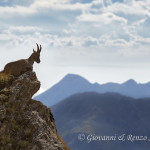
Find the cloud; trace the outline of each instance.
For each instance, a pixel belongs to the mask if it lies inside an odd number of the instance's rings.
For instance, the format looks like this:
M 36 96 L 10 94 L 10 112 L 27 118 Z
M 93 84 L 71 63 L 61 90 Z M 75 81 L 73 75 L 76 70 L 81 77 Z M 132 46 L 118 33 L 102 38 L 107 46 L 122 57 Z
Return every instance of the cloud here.
M 122 13 L 128 15 L 141 15 L 139 16 L 146 15 L 150 15 L 149 8 L 150 2 L 149 2 L 146 0 L 140 1 L 140 0 L 138 1 L 134 0 L 128 1 L 130 0 L 126 0 L 125 3 L 115 3 L 111 5 L 110 5 L 107 7 L 105 7 L 105 12 L 106 12 L 110 11 L 108 12 L 118 13 Z
M 44 52 L 43 57 L 48 69 L 49 64 L 54 65 L 57 69 L 57 66 L 91 66 L 108 66 L 110 65 L 115 66 L 118 64 L 129 66 L 131 62 L 135 64 L 140 61 L 142 63 L 147 63 L 150 56 L 149 50 L 150 42 L 149 26 L 150 24 L 150 0 L 86 0 L 88 1 L 80 0 L 62 0 L 64 1 L 56 0 L 34 0 L 29 3 L 13 1 L 13 4 L 6 5 L 9 2 L 5 2 L 5 5 L 0 3 L 0 16 L 1 22 L 0 29 L 0 43 L 3 49 L 1 53 L 6 53 L 3 51 L 13 51 L 17 50 L 17 53 L 22 52 L 29 54 L 34 47 L 36 42 L 42 44 Z M 26 52 L 22 51 L 27 48 Z
M 77 3 L 73 4 L 69 3 L 69 0 L 65 0 L 61 1 L 57 0 L 35 0 L 32 4 L 31 2 L 29 6 L 21 5 L 19 3 L 15 5 L 5 6 L 0 6 L 0 15 L 2 18 L 2 15 L 11 15 L 9 16 L 16 15 L 14 16 L 20 15 L 24 16 L 29 15 L 40 14 L 42 12 L 49 12 L 54 10 L 57 11 L 69 10 L 73 11 L 80 10 L 88 9 L 90 5 L 89 4 L 85 4 Z
M 148 38 L 150 37 L 150 33 L 146 31 L 150 30 L 149 29 L 150 23 L 150 16 L 147 16 L 145 19 L 141 20 L 135 24 L 137 33 L 138 34 L 143 37 Z
M 34 2 L 34 0 L 20 0 L 22 1 L 18 0 L 1 0 L 0 3 L 1 6 L 13 6 L 17 5 L 28 6 Z
M 19 34 L 25 34 L 30 33 L 43 31 L 44 30 L 38 27 L 32 26 L 12 26 L 10 27 L 6 30 L 3 31 L 3 33 L 8 33 L 8 34 L 12 33 Z
M 109 24 L 113 21 L 125 23 L 126 25 L 127 21 L 127 20 L 122 17 L 116 16 L 115 14 L 111 13 L 106 13 L 102 14 L 98 15 L 100 14 L 83 14 L 77 18 L 79 21 L 90 22 L 104 24 Z

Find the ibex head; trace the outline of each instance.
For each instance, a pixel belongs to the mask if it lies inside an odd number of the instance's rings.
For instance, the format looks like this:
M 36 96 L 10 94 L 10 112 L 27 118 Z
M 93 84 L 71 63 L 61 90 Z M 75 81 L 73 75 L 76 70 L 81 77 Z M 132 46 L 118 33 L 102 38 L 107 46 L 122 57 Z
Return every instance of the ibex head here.
M 40 63 L 40 53 L 42 48 L 40 44 L 40 49 L 39 46 L 36 42 L 37 47 L 37 51 L 36 52 L 33 48 L 33 58 L 35 62 Z

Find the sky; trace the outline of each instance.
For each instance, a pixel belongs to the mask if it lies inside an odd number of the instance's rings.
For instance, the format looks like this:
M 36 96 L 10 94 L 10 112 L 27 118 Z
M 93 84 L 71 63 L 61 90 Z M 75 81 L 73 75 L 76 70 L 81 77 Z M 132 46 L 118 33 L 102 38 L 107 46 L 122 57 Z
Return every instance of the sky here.
M 31 55 L 33 48 L 36 49 L 36 43 L 42 44 L 41 60 L 40 64 L 34 64 L 34 70 L 37 74 L 38 78 L 41 82 L 41 91 L 51 87 L 69 73 L 78 74 L 86 78 L 92 83 L 96 82 L 100 83 L 113 82 L 122 83 L 131 78 L 140 83 L 150 82 L 150 0 L 60 0 L 0 0 L 0 46 L 1 44 L 0 53 L 0 70 L 3 70 L 3 68 L 8 62 L 20 59 L 27 58 Z

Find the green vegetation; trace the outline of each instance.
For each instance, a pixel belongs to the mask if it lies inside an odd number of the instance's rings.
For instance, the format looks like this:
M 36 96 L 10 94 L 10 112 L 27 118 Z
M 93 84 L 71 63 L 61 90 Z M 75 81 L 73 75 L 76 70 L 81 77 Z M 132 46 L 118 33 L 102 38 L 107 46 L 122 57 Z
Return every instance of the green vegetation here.
M 12 130 L 17 131 L 19 129 L 19 125 L 17 124 L 16 120 L 11 120 L 11 122 Z
M 6 75 L 2 73 L 0 73 L 0 85 L 4 85 L 8 83 L 9 79 L 9 75 Z
M 14 77 L 13 76 L 8 74 L 9 75 L 3 74 L 5 73 L 0 73 L 0 90 L 1 90 L 5 87 L 11 83 Z
M 17 143 L 18 147 L 18 150 L 20 148 L 24 148 L 28 146 L 28 141 L 26 141 L 21 140 Z
M 11 140 L 9 136 L 5 135 L 1 136 L 0 144 L 5 145 L 9 144 L 10 142 L 11 144 Z
M 6 149 L 10 150 L 11 145 L 12 141 L 12 139 L 7 135 L 1 135 L 0 138 L 0 150 L 6 150 Z
M 70 150 L 71 149 L 67 146 L 66 142 L 64 142 L 62 138 L 60 137 L 62 136 L 57 135 L 59 136 L 57 136 L 59 140 L 62 144 L 64 149 L 66 150 Z

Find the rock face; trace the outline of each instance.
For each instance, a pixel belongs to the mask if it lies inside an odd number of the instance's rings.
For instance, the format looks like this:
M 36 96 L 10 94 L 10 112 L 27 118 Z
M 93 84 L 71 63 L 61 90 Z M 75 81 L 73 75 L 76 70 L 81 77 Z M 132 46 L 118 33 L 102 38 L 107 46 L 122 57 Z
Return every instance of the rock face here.
M 27 72 L 22 75 L 16 78 L 11 79 L 11 84 L 6 85 L 5 88 L 1 89 L 0 94 L 0 150 L 63 150 L 68 149 L 64 144 L 61 138 L 57 135 L 57 131 L 54 119 L 50 109 L 43 105 L 41 102 L 33 100 L 32 97 L 40 88 L 40 83 L 37 78 L 35 72 Z

